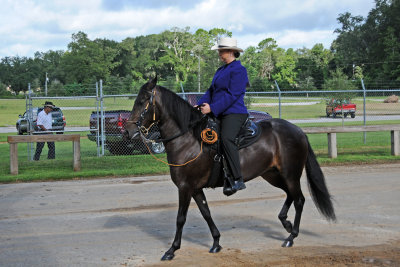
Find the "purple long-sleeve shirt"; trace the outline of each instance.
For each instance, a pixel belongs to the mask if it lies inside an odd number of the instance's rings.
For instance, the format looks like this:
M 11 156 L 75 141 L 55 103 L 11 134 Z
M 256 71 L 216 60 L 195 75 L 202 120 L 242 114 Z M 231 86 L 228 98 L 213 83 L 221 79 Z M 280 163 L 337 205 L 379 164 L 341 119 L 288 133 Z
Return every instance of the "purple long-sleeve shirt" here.
M 220 115 L 249 113 L 244 103 L 244 98 L 246 90 L 246 86 L 249 84 L 246 67 L 242 66 L 240 61 L 237 60 L 223 66 L 217 70 L 214 76 L 210 87 L 198 102 L 197 104 L 200 105 L 207 102 L 210 106 L 211 110 L 216 117 Z

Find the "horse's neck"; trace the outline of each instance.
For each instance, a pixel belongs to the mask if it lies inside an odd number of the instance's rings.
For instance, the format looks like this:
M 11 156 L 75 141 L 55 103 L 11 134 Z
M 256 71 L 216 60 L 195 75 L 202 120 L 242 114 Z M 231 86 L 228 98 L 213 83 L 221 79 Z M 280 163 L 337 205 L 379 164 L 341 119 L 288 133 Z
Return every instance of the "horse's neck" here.
M 193 134 L 193 130 L 194 129 L 190 128 L 181 129 L 178 125 L 173 119 L 169 117 L 169 118 L 162 120 L 160 120 L 159 125 L 162 140 L 163 139 L 167 139 L 176 136 L 178 137 L 174 138 L 167 143 L 170 144 L 178 144 L 182 145 L 184 143 L 188 142 L 192 143 L 196 140 L 197 140 Z
M 169 138 L 172 136 L 176 135 L 176 134 L 181 132 L 181 130 L 175 122 L 171 119 L 170 120 L 164 121 L 160 121 L 159 125 L 160 131 L 162 138 Z
M 191 133 L 193 132 L 191 128 L 189 120 L 197 116 L 193 113 L 194 109 L 189 107 L 191 106 L 186 103 L 182 103 L 179 101 L 184 101 L 180 97 L 176 95 L 177 99 L 173 99 L 165 98 L 161 97 L 156 99 L 156 103 L 160 112 L 159 127 L 160 125 L 161 138 L 167 139 L 180 134 L 184 134 L 187 138 L 188 134 L 186 133 L 190 131 L 190 135 L 195 139 Z M 168 101 L 168 103 L 162 102 L 164 101 Z M 181 124 L 188 124 L 186 125 L 179 125 Z M 181 123 L 177 122 L 181 120 Z M 177 142 L 183 142 L 181 140 Z

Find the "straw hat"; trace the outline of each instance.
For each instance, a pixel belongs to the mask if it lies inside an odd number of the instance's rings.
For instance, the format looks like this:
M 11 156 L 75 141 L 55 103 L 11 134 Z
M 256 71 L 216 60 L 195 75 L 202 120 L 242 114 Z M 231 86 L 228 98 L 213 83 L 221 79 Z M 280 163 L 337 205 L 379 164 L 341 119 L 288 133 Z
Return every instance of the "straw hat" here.
M 239 52 L 243 52 L 243 49 L 237 47 L 237 41 L 235 38 L 227 37 L 223 37 L 219 39 L 218 43 L 211 48 L 211 50 L 220 50 L 224 49 L 231 50 L 235 50 Z

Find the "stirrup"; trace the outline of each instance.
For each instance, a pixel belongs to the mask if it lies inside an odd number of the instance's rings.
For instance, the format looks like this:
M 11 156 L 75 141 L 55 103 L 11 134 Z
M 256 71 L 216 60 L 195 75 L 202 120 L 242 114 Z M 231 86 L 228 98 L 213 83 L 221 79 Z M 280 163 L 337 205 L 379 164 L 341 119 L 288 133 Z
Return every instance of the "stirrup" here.
M 224 184 L 223 191 L 224 195 L 229 196 L 237 192 L 237 190 L 233 188 L 235 182 L 231 177 L 227 176 L 225 176 L 224 180 Z
M 242 177 L 237 180 L 234 180 L 234 185 L 232 187 L 233 190 L 237 191 L 245 189 L 246 187 L 245 182 L 244 184 L 243 179 Z

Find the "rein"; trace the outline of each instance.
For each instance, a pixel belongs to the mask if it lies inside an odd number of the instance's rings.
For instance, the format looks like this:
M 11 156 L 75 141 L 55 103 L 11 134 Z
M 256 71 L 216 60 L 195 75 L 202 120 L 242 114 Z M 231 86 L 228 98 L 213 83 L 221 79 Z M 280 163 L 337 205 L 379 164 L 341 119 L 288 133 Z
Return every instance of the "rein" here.
M 169 166 L 177 167 L 181 167 L 186 165 L 194 161 L 199 157 L 203 150 L 203 140 L 201 143 L 200 151 L 197 156 L 190 160 L 182 164 L 172 164 L 162 160 L 154 156 L 154 155 L 151 151 L 151 150 L 147 144 L 147 142 L 144 142 L 151 156 L 158 161 L 159 161 Z

